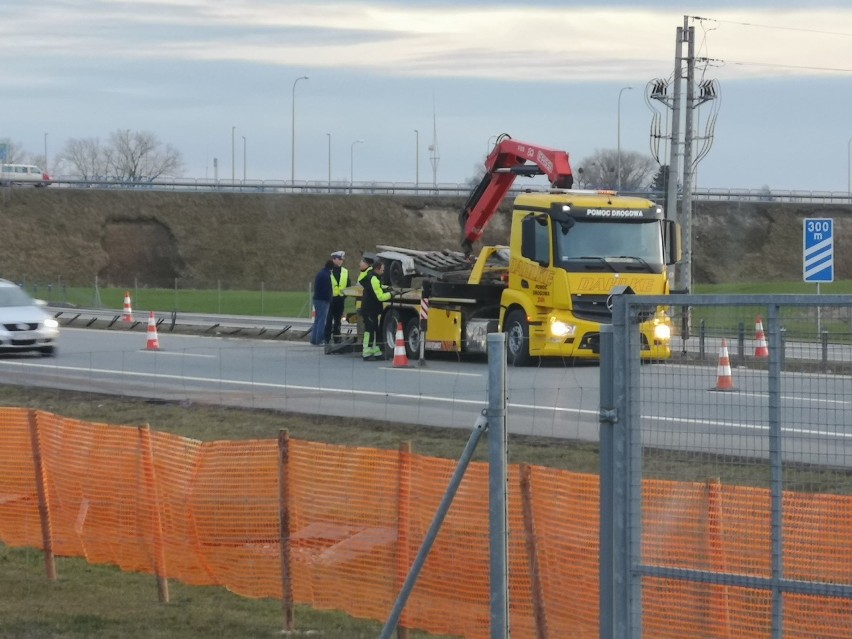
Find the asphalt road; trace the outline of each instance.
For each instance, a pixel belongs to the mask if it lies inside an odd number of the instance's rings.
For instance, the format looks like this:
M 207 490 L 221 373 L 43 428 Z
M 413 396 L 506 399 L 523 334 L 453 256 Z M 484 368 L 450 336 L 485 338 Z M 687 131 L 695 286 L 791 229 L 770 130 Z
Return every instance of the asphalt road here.
M 487 403 L 488 364 L 483 359 L 462 361 L 450 356 L 430 356 L 425 366 L 393 367 L 392 362 L 363 362 L 358 354 L 329 355 L 304 342 L 159 334 L 160 351 L 147 350 L 145 333 L 63 327 L 58 357 L 6 356 L 0 358 L 0 382 L 172 400 L 199 402 L 337 416 L 370 418 L 402 423 L 470 429 Z M 717 366 L 666 364 L 643 365 L 640 392 L 643 441 L 655 446 L 765 457 L 768 449 L 768 392 L 766 371 L 734 367 L 734 391 L 716 392 Z M 553 362 L 535 368 L 507 368 L 510 433 L 590 441 L 598 439 L 599 366 Z M 852 467 L 852 377 L 827 374 L 784 373 L 779 400 L 786 460 Z
M 159 333 L 160 351 L 146 351 L 146 335 L 139 332 L 63 328 L 57 358 L 22 356 L 0 358 L 0 381 L 4 382 L 174 400 L 189 400 L 239 406 L 288 410 L 297 412 L 379 419 L 405 423 L 470 429 L 487 403 L 487 364 L 482 360 L 460 362 L 454 357 L 433 357 L 422 367 L 413 361 L 408 368 L 394 368 L 391 362 L 363 362 L 358 354 L 329 355 L 305 342 L 195 336 Z M 571 368 L 553 367 L 509 370 L 508 379 L 513 417 L 512 432 L 543 436 L 595 440 L 597 436 L 598 366 L 590 365 Z

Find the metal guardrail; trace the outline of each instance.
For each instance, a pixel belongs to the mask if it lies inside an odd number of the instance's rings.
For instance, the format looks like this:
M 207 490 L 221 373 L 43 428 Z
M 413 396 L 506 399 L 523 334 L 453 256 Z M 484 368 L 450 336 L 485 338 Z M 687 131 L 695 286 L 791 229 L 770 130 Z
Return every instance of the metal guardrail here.
M 127 182 L 113 179 L 83 179 L 67 176 L 60 176 L 53 179 L 53 187 L 74 188 L 171 191 L 215 191 L 231 193 L 282 193 L 306 195 L 358 195 L 467 197 L 475 184 L 465 182 L 459 183 L 369 182 L 288 181 L 284 180 L 216 180 L 192 178 L 160 178 L 148 181 Z M 825 191 L 778 189 L 703 188 L 693 190 L 693 200 L 705 201 L 809 202 L 831 204 L 852 204 L 852 194 L 848 191 Z M 665 193 L 651 190 L 623 191 L 624 195 L 635 195 L 658 201 L 665 200 Z M 520 183 L 511 190 L 508 195 L 513 196 L 530 189 L 547 188 L 545 183 Z
M 263 316 L 250 316 L 168 312 L 155 312 L 156 330 L 203 335 L 249 337 L 269 339 L 301 340 L 307 337 L 312 325 L 312 319 Z M 63 326 L 85 328 L 139 330 L 147 329 L 151 311 L 136 311 L 132 313 L 133 322 L 124 321 L 122 311 L 111 309 L 75 308 L 49 305 L 45 307 Z M 852 361 L 852 346 L 847 341 L 848 335 L 843 334 L 843 343 L 829 343 L 829 333 L 823 332 L 819 339 L 811 342 L 789 341 L 782 335 L 783 353 L 782 360 L 819 362 L 825 369 L 833 363 Z M 720 337 L 705 335 L 703 328 L 684 342 L 679 335 L 674 337 L 672 343 L 672 362 L 676 362 L 684 356 L 695 356 L 712 366 L 718 359 Z M 747 360 L 747 340 L 744 325 L 741 321 L 738 336 L 732 336 L 730 354 L 733 364 L 738 365 Z M 344 318 L 344 332 L 356 328 Z
M 158 332 L 162 329 L 181 332 L 192 332 L 206 334 L 249 336 L 271 338 L 303 338 L 311 328 L 312 322 L 309 318 L 295 318 L 227 315 L 172 312 L 154 312 Z M 63 326 L 86 328 L 124 328 L 131 330 L 141 327 L 146 329 L 150 319 L 150 311 L 133 311 L 131 321 L 125 321 L 123 311 L 112 309 L 73 308 L 47 305 L 46 309 Z

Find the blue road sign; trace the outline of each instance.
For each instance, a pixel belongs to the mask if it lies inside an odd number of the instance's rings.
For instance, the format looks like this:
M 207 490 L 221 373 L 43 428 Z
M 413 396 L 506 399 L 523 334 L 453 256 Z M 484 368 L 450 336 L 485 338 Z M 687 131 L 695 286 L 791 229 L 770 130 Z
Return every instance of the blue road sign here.
M 804 282 L 821 283 L 829 283 L 834 281 L 834 272 L 833 251 L 834 247 L 833 224 L 833 218 L 810 218 L 803 220 L 803 276 Z

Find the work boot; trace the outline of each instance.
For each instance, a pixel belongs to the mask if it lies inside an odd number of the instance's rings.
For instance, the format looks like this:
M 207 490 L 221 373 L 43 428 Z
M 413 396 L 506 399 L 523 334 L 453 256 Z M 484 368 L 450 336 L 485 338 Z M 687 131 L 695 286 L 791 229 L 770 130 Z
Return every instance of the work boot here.
M 366 333 L 363 338 L 362 353 L 362 358 L 364 361 L 368 361 L 372 359 L 373 350 L 370 346 L 370 336 Z

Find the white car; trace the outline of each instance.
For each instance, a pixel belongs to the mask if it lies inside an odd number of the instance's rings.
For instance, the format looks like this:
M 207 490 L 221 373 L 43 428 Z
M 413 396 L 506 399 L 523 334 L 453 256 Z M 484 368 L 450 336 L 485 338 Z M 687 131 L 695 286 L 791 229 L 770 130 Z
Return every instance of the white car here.
M 34 351 L 46 356 L 55 356 L 59 334 L 59 325 L 56 319 L 44 310 L 44 303 L 34 300 L 20 287 L 9 281 L 0 278 L 0 353 Z
M 14 164 L 2 164 L 0 167 L 0 185 L 10 185 L 43 187 L 49 185 L 52 181 L 49 175 L 39 167 L 34 165 Z

